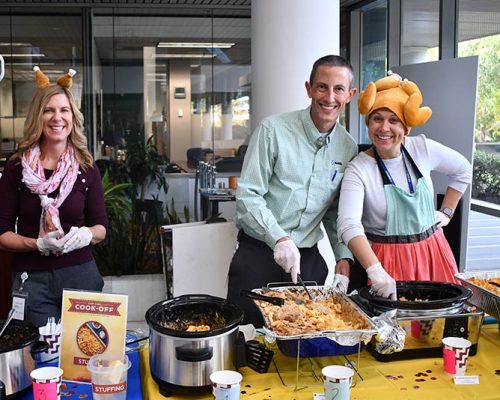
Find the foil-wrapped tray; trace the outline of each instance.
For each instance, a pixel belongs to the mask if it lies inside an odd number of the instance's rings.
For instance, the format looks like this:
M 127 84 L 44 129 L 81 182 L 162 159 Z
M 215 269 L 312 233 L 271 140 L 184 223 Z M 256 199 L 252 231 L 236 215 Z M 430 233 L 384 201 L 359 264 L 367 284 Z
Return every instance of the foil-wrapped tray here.
M 254 300 L 264 319 L 265 323 L 266 340 L 270 342 L 277 341 L 279 348 L 287 355 L 293 356 L 297 355 L 295 343 L 301 341 L 297 346 L 302 346 L 299 357 L 310 357 L 346 354 L 346 348 L 352 348 L 347 350 L 351 353 L 357 351 L 359 344 L 367 343 L 377 331 L 376 326 L 360 307 L 346 295 L 331 288 L 322 286 L 307 286 L 314 299 L 336 302 L 340 303 L 345 313 L 351 319 L 357 319 L 362 321 L 363 328 L 359 329 L 346 329 L 311 331 L 304 331 L 299 334 L 287 335 L 282 335 L 275 332 L 272 328 L 266 314 L 263 309 L 263 303 L 258 300 Z M 269 296 L 273 292 L 281 292 L 285 291 L 297 294 L 297 298 L 304 299 L 304 301 L 310 301 L 304 293 L 304 289 L 296 286 L 281 286 L 270 289 L 266 288 L 260 289 L 253 289 L 252 292 Z M 292 350 L 288 351 L 290 347 L 285 342 L 292 341 L 293 345 Z M 331 346 L 327 345 L 331 342 Z
M 459 273 L 454 276 L 465 286 L 472 290 L 473 294 L 468 302 L 484 310 L 488 314 L 500 320 L 500 296 L 468 280 L 472 278 L 483 279 L 489 280 L 495 278 L 500 278 L 500 271 L 482 271 L 480 272 Z

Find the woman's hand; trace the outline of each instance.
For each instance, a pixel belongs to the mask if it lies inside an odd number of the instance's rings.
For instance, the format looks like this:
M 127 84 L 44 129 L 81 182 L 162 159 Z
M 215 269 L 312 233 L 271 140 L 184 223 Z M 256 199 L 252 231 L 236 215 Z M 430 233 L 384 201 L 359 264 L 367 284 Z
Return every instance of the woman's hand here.
M 366 271 L 368 278 L 371 282 L 371 288 L 373 293 L 381 297 L 388 298 L 392 300 L 397 300 L 396 291 L 396 283 L 394 279 L 385 271 L 380 262 L 379 262 L 367 268 Z
M 74 226 L 70 230 L 61 240 L 65 240 L 62 250 L 62 254 L 67 253 L 87 246 L 92 242 L 93 235 L 90 229 L 84 226 L 79 228 Z

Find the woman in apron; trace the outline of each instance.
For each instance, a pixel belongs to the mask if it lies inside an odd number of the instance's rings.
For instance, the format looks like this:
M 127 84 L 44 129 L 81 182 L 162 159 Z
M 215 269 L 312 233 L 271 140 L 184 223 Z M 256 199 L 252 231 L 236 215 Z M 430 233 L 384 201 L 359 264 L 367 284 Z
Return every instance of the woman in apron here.
M 461 154 L 422 135 L 408 136 L 412 127 L 424 125 L 433 112 L 427 107 L 421 107 L 422 96 L 416 84 L 402 79 L 394 74 L 375 82 L 371 82 L 359 96 L 358 105 L 360 113 L 365 115 L 369 135 L 372 145 L 370 149 L 359 154 L 346 169 L 342 186 L 339 205 L 338 232 L 340 240 L 347 245 L 361 265 L 365 268 L 375 294 L 396 299 L 396 280 L 424 280 L 454 282 L 457 265 L 450 247 L 441 228 L 448 224 L 461 197 L 471 182 L 472 174 L 471 164 Z M 434 191 L 430 175 L 432 171 L 437 171 L 448 177 L 448 186 L 440 210 L 436 211 L 434 207 Z

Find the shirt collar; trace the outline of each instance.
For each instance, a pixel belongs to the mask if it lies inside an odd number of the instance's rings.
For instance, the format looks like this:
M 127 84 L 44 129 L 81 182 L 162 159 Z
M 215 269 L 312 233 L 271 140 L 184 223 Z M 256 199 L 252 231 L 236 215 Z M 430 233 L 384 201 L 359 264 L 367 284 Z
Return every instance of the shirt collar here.
M 301 118 L 305 132 L 309 142 L 319 148 L 324 144 L 329 145 L 331 138 L 335 133 L 338 124 L 336 123 L 331 132 L 325 137 L 320 133 L 314 124 L 310 115 L 310 106 L 308 108 L 302 111 Z

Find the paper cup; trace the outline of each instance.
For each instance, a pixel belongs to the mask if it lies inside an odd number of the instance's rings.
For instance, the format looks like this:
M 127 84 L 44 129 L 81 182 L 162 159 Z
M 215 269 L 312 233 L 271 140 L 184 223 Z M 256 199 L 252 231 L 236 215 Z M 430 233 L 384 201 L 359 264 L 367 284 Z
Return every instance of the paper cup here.
M 34 400 L 60 400 L 60 387 L 62 379 L 63 369 L 56 367 L 44 367 L 33 370 L 30 375 L 32 379 Z
M 45 362 L 55 361 L 59 357 L 60 353 L 60 345 L 61 337 L 60 332 L 59 334 L 45 335 L 40 335 L 40 340 L 45 342 L 49 345 L 48 349 L 43 352 L 39 353 L 37 361 L 44 363 Z
M 128 370 L 132 364 L 125 353 L 122 357 L 117 357 L 110 355 L 99 355 L 92 356 L 88 362 L 87 367 L 91 373 L 91 377 L 93 400 L 126 400 Z
M 325 400 L 350 400 L 350 389 L 351 389 L 354 372 L 351 368 L 343 366 L 331 365 L 333 366 L 327 366 L 322 369 L 322 373 L 324 381 Z
M 447 337 L 442 339 L 443 347 L 443 359 L 445 372 L 451 375 L 457 376 L 461 376 L 465 375 L 466 368 L 471 342 L 467 339 L 456 337 Z
M 210 375 L 210 379 L 212 383 L 212 392 L 215 400 L 238 400 L 240 397 L 240 383 L 242 380 L 242 375 L 236 371 L 226 370 L 222 370 L 214 372 Z

